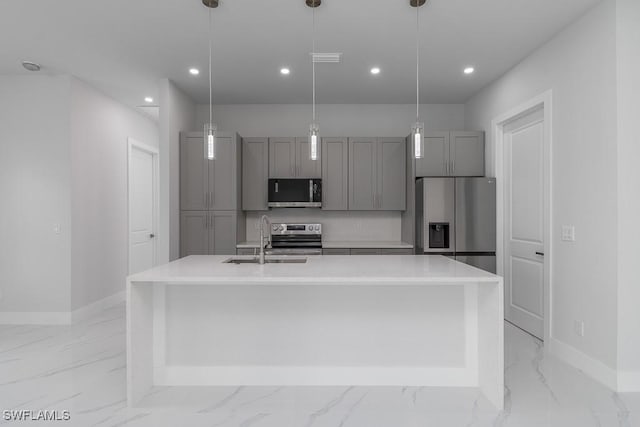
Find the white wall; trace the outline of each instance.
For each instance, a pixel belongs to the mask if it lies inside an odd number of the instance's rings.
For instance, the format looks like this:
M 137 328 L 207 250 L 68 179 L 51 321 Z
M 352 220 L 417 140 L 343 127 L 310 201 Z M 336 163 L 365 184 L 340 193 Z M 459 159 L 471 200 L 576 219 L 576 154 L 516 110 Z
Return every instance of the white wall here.
M 71 164 L 71 222 L 72 226 L 71 257 L 72 274 L 71 279 L 71 306 L 72 310 L 124 290 L 125 278 L 128 273 L 128 237 L 127 222 L 128 208 L 127 169 L 128 137 L 152 146 L 158 146 L 158 128 L 156 123 L 149 117 L 117 102 L 77 79 L 71 78 L 71 137 L 70 142 Z
M 490 130 L 491 120 L 549 89 L 553 90 L 552 245 L 552 337 L 612 368 L 616 366 L 617 289 L 616 280 L 618 267 L 616 241 L 617 225 L 616 78 L 616 23 L 615 2 L 605 0 L 498 80 L 473 97 L 465 106 L 466 128 Z M 561 224 L 574 224 L 576 228 L 576 243 L 560 242 Z M 573 332 L 574 319 L 585 320 L 585 336 L 581 338 Z M 494 170 L 492 137 L 488 135 L 488 171 Z
M 640 252 L 640 193 L 637 188 L 640 181 L 640 140 L 637 127 L 640 114 L 640 2 L 636 0 L 617 0 L 617 20 L 618 140 L 618 249 L 619 261 L 618 266 L 619 300 L 618 331 L 619 348 L 618 366 L 621 371 L 636 371 L 635 390 L 640 389 L 640 311 L 637 306 L 640 301 L 640 267 L 638 263 Z
M 70 81 L 68 77 L 31 76 L 0 76 L 0 196 L 3 204 L 0 210 L 0 306 L 0 312 L 62 312 L 70 309 L 70 195 L 69 120 L 68 113 Z M 60 225 L 60 234 L 53 231 L 56 225 Z
M 176 87 L 174 83 L 167 79 L 163 79 L 160 83 L 160 166 L 161 173 L 160 180 L 160 211 L 159 258 L 160 263 L 179 258 L 179 151 L 180 131 L 194 131 L 196 112 L 195 105 L 188 96 Z
M 382 105 L 363 105 L 335 104 L 335 105 L 317 105 L 317 121 L 320 127 L 321 136 L 408 136 L 415 121 L 415 105 L 386 104 Z M 305 136 L 308 132 L 311 119 L 311 106 L 307 104 L 301 105 L 267 104 L 252 105 L 214 105 L 214 122 L 220 130 L 235 131 L 244 137 L 287 136 Z M 464 105 L 458 104 L 421 105 L 420 111 L 421 119 L 429 130 L 458 130 L 464 128 Z M 209 105 L 197 105 L 196 130 L 200 130 L 209 120 Z

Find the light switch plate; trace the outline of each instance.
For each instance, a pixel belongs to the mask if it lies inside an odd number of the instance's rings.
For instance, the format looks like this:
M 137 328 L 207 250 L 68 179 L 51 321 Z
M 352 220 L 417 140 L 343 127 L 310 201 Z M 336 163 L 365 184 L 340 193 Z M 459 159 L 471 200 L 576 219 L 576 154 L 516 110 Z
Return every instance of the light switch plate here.
M 562 241 L 573 242 L 575 241 L 575 226 L 571 225 L 564 225 L 562 226 L 561 235 L 561 239 Z

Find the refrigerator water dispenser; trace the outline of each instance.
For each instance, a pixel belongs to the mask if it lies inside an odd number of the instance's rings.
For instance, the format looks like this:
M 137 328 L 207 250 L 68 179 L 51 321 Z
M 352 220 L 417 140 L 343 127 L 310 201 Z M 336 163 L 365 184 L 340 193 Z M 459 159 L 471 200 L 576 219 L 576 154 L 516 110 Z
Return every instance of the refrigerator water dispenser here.
M 429 248 L 439 248 L 448 249 L 450 246 L 449 236 L 450 224 L 445 222 L 429 222 Z

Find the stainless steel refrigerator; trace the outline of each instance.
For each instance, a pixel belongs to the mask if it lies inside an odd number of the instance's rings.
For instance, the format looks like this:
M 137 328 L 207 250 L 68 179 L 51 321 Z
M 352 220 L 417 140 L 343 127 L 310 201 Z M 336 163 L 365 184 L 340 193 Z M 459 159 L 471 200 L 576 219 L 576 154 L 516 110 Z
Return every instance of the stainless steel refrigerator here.
M 490 272 L 496 273 L 496 185 L 495 178 L 474 177 L 472 178 L 421 178 L 416 181 L 416 233 L 415 246 L 416 254 L 441 254 Z

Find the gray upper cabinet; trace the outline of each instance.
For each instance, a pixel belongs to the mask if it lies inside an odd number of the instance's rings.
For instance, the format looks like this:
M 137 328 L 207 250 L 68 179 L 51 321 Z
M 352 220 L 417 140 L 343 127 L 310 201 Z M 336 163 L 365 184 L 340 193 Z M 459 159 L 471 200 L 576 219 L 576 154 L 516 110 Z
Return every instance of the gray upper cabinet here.
M 377 155 L 378 163 L 377 174 L 378 186 L 377 209 L 384 210 L 406 210 L 406 140 L 403 138 L 378 138 L 377 144 L 378 156 Z
M 377 143 L 376 138 L 349 138 L 349 210 L 375 210 L 377 205 L 376 200 L 378 190 L 376 177 L 377 159 Z
M 301 178 L 320 178 L 322 175 L 321 162 L 322 156 L 322 148 L 320 142 L 318 145 L 318 155 L 317 160 L 311 160 L 310 155 L 310 144 L 307 137 L 302 138 L 296 138 L 296 177 Z
M 431 176 L 447 176 L 447 167 L 449 160 L 449 146 L 450 136 L 449 132 L 426 132 L 424 139 L 424 156 L 420 159 L 416 159 L 416 176 L 420 177 Z
M 303 137 L 299 138 L 269 138 L 269 178 L 321 178 L 321 154 L 320 152 L 316 161 L 310 159 L 308 138 Z M 321 150 L 320 145 L 317 149 Z
M 240 141 L 234 137 L 224 136 L 218 136 L 216 139 L 216 158 L 209 161 L 209 186 L 210 194 L 209 209 L 214 210 L 234 210 L 239 208 L 239 171 Z
M 455 131 L 450 133 L 450 144 L 451 170 L 450 175 L 455 176 L 485 176 L 485 149 L 484 132 Z
M 292 178 L 296 176 L 296 138 L 269 138 L 269 177 L 274 178 Z
M 348 155 L 349 151 L 348 138 L 322 138 L 322 210 L 348 210 L 348 205 L 349 199 L 348 195 L 349 189 L 348 183 L 349 165 Z
M 406 210 L 406 140 L 402 138 L 349 138 L 349 210 Z
M 209 191 L 208 186 L 208 164 L 204 150 L 204 142 L 203 137 L 188 136 L 189 134 L 184 133 L 181 135 L 180 154 L 180 205 L 182 210 L 206 210 L 207 208 Z
M 267 183 L 269 175 L 269 144 L 267 138 L 245 138 L 242 142 L 242 209 L 247 210 L 263 211 L 268 209 L 267 203 L 268 193 Z
M 424 157 L 416 160 L 416 177 L 441 176 L 484 176 L 485 172 L 484 145 L 484 132 L 462 131 L 453 131 L 451 132 L 427 132 L 425 136 Z
M 180 158 L 180 204 L 181 210 L 234 210 L 239 208 L 239 192 L 240 170 L 238 165 L 240 153 L 240 143 L 237 134 L 220 133 L 216 138 L 216 158 L 210 161 L 205 157 L 203 133 L 198 132 L 181 133 Z

